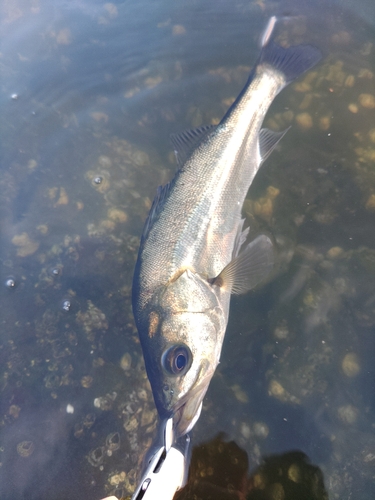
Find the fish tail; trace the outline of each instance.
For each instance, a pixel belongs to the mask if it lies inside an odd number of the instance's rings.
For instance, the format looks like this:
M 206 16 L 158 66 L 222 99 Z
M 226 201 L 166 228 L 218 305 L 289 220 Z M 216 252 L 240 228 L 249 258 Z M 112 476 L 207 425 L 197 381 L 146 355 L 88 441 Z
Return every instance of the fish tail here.
M 282 16 L 274 16 L 270 17 L 265 28 L 261 34 L 259 41 L 259 48 L 262 49 L 270 40 L 275 28 L 276 24 L 280 22 L 288 22 L 292 20 L 298 19 L 299 16 L 295 15 L 284 15 Z
M 284 75 L 286 85 L 314 66 L 322 57 L 320 50 L 313 46 L 309 45 L 304 45 L 292 46 L 285 48 L 278 45 L 273 42 L 269 42 L 267 36 L 267 42 L 263 47 L 259 58 L 258 65 L 266 64 L 271 66 L 276 70 Z
M 261 49 L 267 45 L 269 41 L 274 30 L 274 28 L 278 20 L 277 16 L 272 16 L 269 20 L 262 34 L 261 35 L 259 42 L 259 46 Z

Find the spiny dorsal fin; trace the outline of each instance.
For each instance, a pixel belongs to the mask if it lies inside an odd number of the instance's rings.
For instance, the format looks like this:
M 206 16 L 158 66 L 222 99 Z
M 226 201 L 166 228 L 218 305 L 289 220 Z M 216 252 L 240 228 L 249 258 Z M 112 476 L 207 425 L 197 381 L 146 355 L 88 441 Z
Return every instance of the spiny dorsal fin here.
M 178 164 L 180 166 L 184 163 L 187 158 L 192 150 L 196 147 L 201 140 L 208 135 L 208 133 L 215 129 L 217 125 L 208 125 L 195 129 L 187 130 L 180 133 L 175 134 L 171 134 L 170 139 L 172 143 Z
M 273 246 L 271 240 L 266 235 L 260 235 L 246 246 L 244 250 L 228 264 L 216 278 L 210 280 L 212 284 L 231 290 L 231 293 L 238 294 L 244 293 L 253 288 L 266 278 L 272 269 L 274 264 Z
M 149 213 L 144 226 L 142 235 L 141 240 L 141 244 L 145 239 L 148 235 L 154 220 L 159 214 L 172 183 L 167 183 L 166 185 L 158 187 L 156 195 L 154 199 Z
M 280 141 L 290 128 L 289 127 L 283 131 L 279 132 L 275 132 L 270 130 L 266 128 L 261 129 L 259 133 L 259 150 L 262 163 L 270 155 L 277 145 L 279 141 Z

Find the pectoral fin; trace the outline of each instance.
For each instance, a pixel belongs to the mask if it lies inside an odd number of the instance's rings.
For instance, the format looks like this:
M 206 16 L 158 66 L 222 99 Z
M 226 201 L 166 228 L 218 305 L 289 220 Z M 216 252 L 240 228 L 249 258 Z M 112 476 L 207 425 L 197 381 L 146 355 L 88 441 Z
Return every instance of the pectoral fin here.
M 210 282 L 215 285 L 229 289 L 232 293 L 237 294 L 245 293 L 257 285 L 266 278 L 273 267 L 274 261 L 273 246 L 271 241 L 266 235 L 260 235 L 246 246 L 222 271 L 218 276 Z

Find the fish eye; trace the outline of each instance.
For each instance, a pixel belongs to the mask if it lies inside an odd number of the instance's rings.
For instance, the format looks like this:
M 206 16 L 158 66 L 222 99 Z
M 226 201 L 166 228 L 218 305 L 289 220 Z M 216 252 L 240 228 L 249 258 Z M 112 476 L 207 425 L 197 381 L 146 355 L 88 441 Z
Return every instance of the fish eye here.
M 186 345 L 178 344 L 168 348 L 163 354 L 161 360 L 164 370 L 170 374 L 175 375 L 181 375 L 187 372 L 191 365 L 192 359 L 192 355 L 190 349 Z

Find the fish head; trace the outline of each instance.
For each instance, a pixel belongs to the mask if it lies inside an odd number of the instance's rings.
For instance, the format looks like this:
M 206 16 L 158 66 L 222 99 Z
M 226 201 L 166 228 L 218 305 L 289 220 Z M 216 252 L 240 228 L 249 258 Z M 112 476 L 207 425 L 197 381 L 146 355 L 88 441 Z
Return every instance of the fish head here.
M 158 388 L 153 394 L 160 414 L 167 412 L 173 416 L 175 432 L 179 435 L 183 435 L 192 428 L 199 416 L 203 398 L 206 392 L 219 360 L 219 356 L 215 341 L 217 334 L 215 326 L 207 314 L 201 313 L 182 312 L 164 319 L 161 329 L 163 337 L 163 341 L 160 345 L 159 357 L 158 361 L 160 366 L 159 377 L 160 382 L 155 384 Z M 178 339 L 171 339 L 178 333 Z
M 176 437 L 186 434 L 194 425 L 199 416 L 203 399 L 219 360 L 226 324 L 225 315 L 218 296 L 210 283 L 197 274 L 187 270 L 165 288 L 159 296 L 158 303 L 148 314 L 148 331 L 147 338 L 143 335 L 142 343 L 148 376 L 151 384 L 156 405 L 161 418 L 169 418 L 173 416 Z

